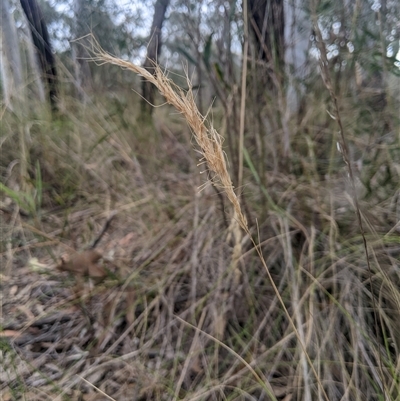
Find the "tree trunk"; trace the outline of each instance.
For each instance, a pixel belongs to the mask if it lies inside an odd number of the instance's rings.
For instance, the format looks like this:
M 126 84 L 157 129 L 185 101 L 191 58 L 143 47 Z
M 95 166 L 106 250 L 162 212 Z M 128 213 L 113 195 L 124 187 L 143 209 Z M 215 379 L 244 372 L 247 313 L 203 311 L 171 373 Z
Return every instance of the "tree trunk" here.
M 271 105 L 276 104 L 276 110 L 269 109 L 272 113 L 269 117 L 269 123 L 273 126 L 282 129 L 282 138 L 283 154 L 285 158 L 289 156 L 290 152 L 290 136 L 286 103 L 286 97 L 284 87 L 285 69 L 285 43 L 284 39 L 285 25 L 284 4 L 284 0 L 248 0 L 250 25 L 252 28 L 254 38 L 255 50 L 257 61 L 262 61 L 256 63 L 256 71 L 257 75 L 255 88 L 258 111 L 260 118 L 265 112 L 265 106 L 270 99 Z
M 92 5 L 91 1 L 83 0 L 75 0 L 74 4 L 75 26 L 74 39 L 80 41 L 72 43 L 72 51 L 74 62 L 76 86 L 78 92 L 81 99 L 84 99 L 86 92 L 92 88 L 92 78 L 90 68 L 87 60 L 89 56 L 89 54 L 84 45 L 84 41 L 80 39 L 91 33 L 89 23 L 91 20 L 91 9 Z
M 6 61 L 6 56 L 3 47 L 3 35 L 1 32 L 0 45 L 0 80 L 1 92 L 3 95 L 3 101 L 5 104 L 9 104 L 11 92 L 10 93 L 9 84 L 10 79 L 9 76 L 9 72 L 7 68 Z
M 57 109 L 57 75 L 55 58 L 52 52 L 48 31 L 42 13 L 36 0 L 20 0 L 23 9 L 28 20 L 32 36 L 33 42 L 38 52 L 40 63 L 45 80 L 47 80 L 49 97 L 53 112 Z
M 12 97 L 23 98 L 22 89 L 22 73 L 21 60 L 15 24 L 13 16 L 10 11 L 10 5 L 9 0 L 1 0 L 0 4 L 1 10 L 1 54 L 2 58 L 1 63 L 2 87 L 5 103 L 12 106 Z
M 311 23 L 304 10 L 305 4 L 300 0 L 289 0 L 285 5 L 285 66 L 287 79 L 288 83 L 286 93 L 286 100 L 288 112 L 292 114 L 299 112 L 305 88 L 303 82 L 306 77 L 309 73 L 309 61 L 308 54 L 310 46 L 310 38 L 312 30 Z
M 35 92 L 35 97 L 39 99 L 41 103 L 46 103 L 46 97 L 45 90 L 41 74 L 41 68 L 38 56 L 36 50 L 34 46 L 31 32 L 28 26 L 28 24 L 24 30 L 24 34 L 23 38 L 26 46 L 27 52 L 27 62 L 31 69 L 31 73 L 28 69 L 28 82 L 33 81 L 35 87 L 34 94 Z
M 165 19 L 165 16 L 170 0 L 157 0 L 155 4 L 154 11 L 153 20 L 150 35 L 150 41 L 147 50 L 147 56 L 144 62 L 143 67 L 149 71 L 154 73 L 154 62 L 156 62 L 161 51 L 162 44 L 161 35 L 162 26 Z M 148 115 L 152 115 L 155 93 L 155 89 L 153 85 L 147 81 L 143 81 L 142 86 L 142 94 L 143 98 L 142 103 L 142 113 Z
M 269 69 L 281 79 L 283 75 L 284 57 L 284 7 L 284 0 L 248 0 L 249 5 L 250 23 L 254 34 L 254 38 L 258 55 L 258 59 L 264 61 Z

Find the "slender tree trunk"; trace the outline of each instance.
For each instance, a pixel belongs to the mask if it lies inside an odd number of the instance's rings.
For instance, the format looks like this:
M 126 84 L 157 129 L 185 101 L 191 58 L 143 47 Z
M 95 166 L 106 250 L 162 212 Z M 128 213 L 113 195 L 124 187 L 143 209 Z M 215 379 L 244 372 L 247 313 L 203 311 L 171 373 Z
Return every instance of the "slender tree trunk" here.
M 3 101 L 8 105 L 10 101 L 10 97 L 11 93 L 9 89 L 9 80 L 10 82 L 9 72 L 7 69 L 6 60 L 6 56 L 3 47 L 3 35 L 0 31 L 1 35 L 0 42 L 0 82 L 1 90 L 3 97 Z
M 154 62 L 156 62 L 161 51 L 162 44 L 161 35 L 162 26 L 165 19 L 165 16 L 170 0 L 157 0 L 155 4 L 154 11 L 153 20 L 150 35 L 150 41 L 147 50 L 147 56 L 142 66 L 152 73 L 154 70 Z M 153 85 L 147 81 L 143 81 L 142 86 L 142 94 L 143 98 L 142 105 L 142 113 L 148 115 L 152 115 L 155 93 L 155 89 Z
M 288 112 L 292 114 L 299 112 L 301 105 L 302 97 L 305 92 L 305 88 L 302 82 L 309 73 L 309 60 L 308 55 L 310 44 L 310 39 L 312 28 L 311 23 L 304 10 L 305 4 L 300 0 L 288 0 L 285 4 L 285 68 L 288 83 L 286 93 L 286 100 Z
M 55 59 L 52 51 L 47 28 L 43 15 L 36 0 L 20 0 L 23 9 L 28 20 L 32 36 L 33 42 L 38 52 L 40 63 L 44 77 L 48 84 L 48 89 L 49 97 L 53 112 L 57 109 L 57 75 Z
M 12 98 L 16 96 L 19 100 L 23 98 L 22 89 L 22 74 L 21 59 L 20 55 L 16 29 L 14 19 L 11 13 L 9 0 L 0 0 L 1 14 L 1 54 L 2 58 L 1 62 L 2 66 L 1 70 L 2 74 L 2 87 L 6 104 L 12 106 Z
M 74 7 L 75 22 L 74 31 L 75 40 L 79 40 L 80 41 L 72 43 L 72 51 L 74 62 L 76 86 L 78 92 L 81 99 L 84 99 L 86 92 L 92 88 L 92 78 L 90 68 L 87 60 L 89 56 L 89 54 L 83 44 L 85 41 L 81 39 L 90 33 L 91 8 L 92 4 L 91 1 L 83 0 L 74 0 Z
M 24 30 L 24 41 L 26 45 L 27 53 L 27 63 L 31 68 L 31 72 L 28 77 L 28 81 L 34 81 L 35 91 L 34 93 L 41 103 L 46 103 L 46 97 L 45 90 L 43 82 L 41 75 L 40 64 L 35 47 L 34 46 L 31 32 L 29 28 Z

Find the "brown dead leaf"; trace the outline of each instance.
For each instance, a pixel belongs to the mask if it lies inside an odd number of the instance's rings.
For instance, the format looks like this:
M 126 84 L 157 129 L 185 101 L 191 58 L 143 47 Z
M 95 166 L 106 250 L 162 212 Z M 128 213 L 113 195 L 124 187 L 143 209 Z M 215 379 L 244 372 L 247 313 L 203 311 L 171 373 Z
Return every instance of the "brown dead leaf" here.
M 21 332 L 13 330 L 5 330 L 1 332 L 0 333 L 0 337 L 9 337 L 16 338 L 20 336 L 21 336 Z
M 126 235 L 117 242 L 119 242 L 119 246 L 124 248 L 125 247 L 129 246 L 129 244 L 131 244 L 137 236 L 136 233 L 132 232 Z
M 80 253 L 73 254 L 69 260 L 63 258 L 61 262 L 57 267 L 58 270 L 65 271 L 73 274 L 80 277 L 87 276 L 94 279 L 102 279 L 107 276 L 107 273 L 103 266 L 99 265 L 98 262 L 102 257 L 100 253 L 94 250 L 87 250 Z

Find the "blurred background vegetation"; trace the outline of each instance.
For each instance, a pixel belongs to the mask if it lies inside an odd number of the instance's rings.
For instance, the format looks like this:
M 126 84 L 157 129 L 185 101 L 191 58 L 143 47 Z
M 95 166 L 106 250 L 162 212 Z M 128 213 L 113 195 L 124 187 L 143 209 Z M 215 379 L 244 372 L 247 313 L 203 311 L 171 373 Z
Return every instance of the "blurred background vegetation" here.
M 1 0 L 0 118 L 0 269 L 2 293 L 0 394 L 4 400 L 349 400 L 400 400 L 400 3 L 395 0 L 249 0 L 245 2 L 217 0 Z M 131 72 L 113 65 L 94 63 L 91 34 L 106 52 L 153 71 L 156 61 L 174 83 L 185 91 L 192 87 L 199 111 L 222 137 L 230 176 L 249 223 L 250 233 L 241 233 L 224 190 L 211 184 L 211 175 L 184 120 L 151 85 Z M 98 244 L 109 276 L 99 283 L 55 270 L 63 253 L 86 250 L 110 217 L 115 215 Z M 256 253 L 251 237 L 260 245 L 261 257 Z

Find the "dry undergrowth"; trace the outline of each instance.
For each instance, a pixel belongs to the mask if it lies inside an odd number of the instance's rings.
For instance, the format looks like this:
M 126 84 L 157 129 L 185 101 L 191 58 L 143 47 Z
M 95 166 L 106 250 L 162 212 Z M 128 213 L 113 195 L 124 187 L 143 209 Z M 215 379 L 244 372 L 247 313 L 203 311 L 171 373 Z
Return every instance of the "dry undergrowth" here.
M 326 181 L 314 171 L 308 158 L 301 160 L 307 172 L 301 176 L 275 173 L 268 177 L 270 188 L 262 188 L 262 181 L 246 173 L 248 195 L 267 191 L 267 202 L 258 196 L 248 197 L 257 211 L 267 204 L 270 210 L 265 220 L 259 222 L 260 252 L 271 270 L 266 270 L 250 242 L 250 235 L 239 235 L 235 222 L 248 229 L 227 170 L 221 139 L 196 110 L 193 95 L 173 88 L 159 69 L 156 76 L 103 53 L 97 59 L 134 69 L 152 82 L 187 119 L 211 173 L 213 183 L 219 185 L 233 205 L 231 229 L 225 230 L 216 195 L 208 185 L 202 186 L 194 157 L 190 158 L 190 140 L 179 123 L 179 134 L 161 126 L 159 140 L 147 140 L 128 112 L 124 116 L 135 135 L 108 117 L 106 106 L 95 102 L 81 112 L 67 103 L 65 111 L 73 129 L 59 133 L 55 125 L 43 119 L 36 134 L 42 148 L 34 145 L 30 155 L 39 159 L 44 180 L 43 203 L 37 210 L 24 210 L 24 205 L 5 197 L 1 207 L 3 232 L 12 242 L 2 241 L 2 312 L 0 392 L 3 399 L 54 400 L 225 400 L 291 400 L 324 399 L 324 390 L 329 400 L 381 400 L 383 379 L 389 400 L 396 400 L 399 394 L 400 302 L 398 256 L 398 194 L 383 185 L 377 173 L 370 181 L 371 191 L 380 191 L 374 202 L 360 201 L 371 253 L 372 289 L 361 236 L 354 222 L 354 213 L 346 189 L 345 169 Z M 56 270 L 60 255 L 85 250 L 102 230 L 104 223 L 113 211 L 117 214 L 96 249 L 105 257 L 99 268 L 105 279 L 96 284 Z M 3 170 L 3 183 L 16 190 L 18 181 L 12 161 L 16 156 L 11 146 L 9 164 Z M 16 138 L 12 118 L 4 121 L 11 126 L 3 148 Z M 373 296 L 380 326 L 378 333 L 373 322 Z M 283 307 L 271 285 L 271 277 L 276 283 Z M 313 365 L 305 359 L 304 348 Z
M 95 44 L 94 50 L 95 56 L 94 61 L 101 63 L 108 63 L 120 66 L 141 75 L 145 79 L 155 85 L 161 94 L 178 112 L 182 114 L 192 130 L 195 139 L 200 147 L 202 155 L 209 169 L 214 175 L 210 178 L 214 186 L 221 187 L 234 207 L 233 225 L 237 222 L 247 234 L 251 236 L 247 223 L 237 196 L 234 191 L 231 178 L 228 172 L 220 136 L 212 125 L 205 127 L 205 117 L 200 114 L 194 99 L 191 82 L 187 78 L 188 89 L 185 93 L 174 85 L 172 81 L 168 79 L 156 63 L 153 75 L 144 68 L 114 57 L 105 52 Z M 284 302 L 268 268 L 263 255 L 256 242 L 251 240 L 265 269 L 271 285 L 292 327 L 309 366 L 319 386 L 324 398 L 328 401 L 328 397 L 303 342 L 304 338 L 300 335 L 292 318 L 286 307 Z M 266 386 L 268 394 L 273 395 L 272 389 L 267 379 L 262 380 L 249 364 L 248 368 L 258 381 Z M 234 252 L 234 260 L 240 257 L 240 234 L 236 231 L 236 242 L 237 246 Z M 239 359 L 242 358 L 232 351 Z

